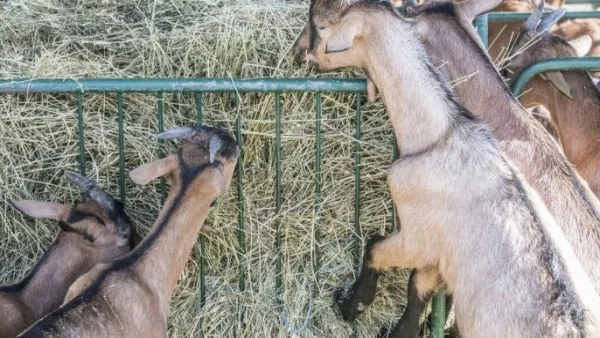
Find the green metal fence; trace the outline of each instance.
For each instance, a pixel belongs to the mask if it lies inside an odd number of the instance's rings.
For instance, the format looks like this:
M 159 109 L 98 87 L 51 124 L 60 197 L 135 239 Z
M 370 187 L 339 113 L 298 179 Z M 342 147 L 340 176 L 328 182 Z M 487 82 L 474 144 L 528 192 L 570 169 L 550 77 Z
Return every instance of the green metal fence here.
M 0 93 L 8 94 L 29 93 L 69 93 L 76 96 L 78 125 L 79 169 L 85 176 L 84 103 L 85 93 L 114 93 L 117 97 L 118 140 L 119 156 L 119 176 L 118 181 L 120 198 L 125 204 L 124 131 L 125 112 L 123 106 L 123 96 L 128 93 L 155 93 L 156 103 L 158 132 L 163 131 L 164 93 L 188 93 L 194 96 L 196 107 L 196 119 L 200 124 L 203 120 L 202 102 L 204 93 L 273 93 L 275 97 L 275 133 L 276 153 L 275 212 L 280 214 L 282 202 L 281 165 L 282 161 L 281 138 L 281 94 L 289 92 L 315 92 L 315 135 L 316 139 L 315 154 L 315 211 L 321 207 L 321 128 L 322 116 L 321 93 L 353 93 L 362 94 L 366 92 L 366 81 L 358 79 L 280 79 L 174 78 L 168 79 L 24 79 L 0 80 Z M 513 91 L 517 94 L 521 93 L 525 85 L 532 77 L 541 72 L 557 70 L 600 69 L 600 58 L 564 58 L 537 62 L 524 69 L 514 82 Z M 360 257 L 360 208 L 361 120 L 361 95 L 356 95 L 356 114 L 354 182 L 354 226 L 357 236 L 354 240 L 355 264 L 358 268 Z M 236 175 L 238 216 L 237 238 L 239 245 L 238 258 L 242 257 L 246 251 L 244 232 L 244 198 L 242 161 L 239 161 Z M 480 16 L 474 23 L 485 45 L 487 46 L 487 21 L 504 20 L 525 20 L 530 13 L 505 13 L 497 12 Z M 442 291 L 434 298 L 433 309 L 434 313 L 431 331 L 432 337 L 440 338 L 444 336 L 444 323 L 445 299 Z M 199 259 L 200 273 L 199 277 L 200 291 L 199 307 L 203 306 L 206 298 L 205 263 L 202 254 Z M 239 145 L 243 147 L 242 126 L 239 95 L 235 95 L 236 113 L 235 132 Z M 318 225 L 314 235 L 315 261 L 313 265 L 317 271 L 320 265 L 320 233 Z M 569 12 L 563 18 L 600 18 L 600 12 Z M 276 265 L 277 276 L 276 285 L 279 291 L 282 287 L 282 258 L 279 254 Z M 280 220 L 276 220 L 276 248 L 280 249 L 282 241 Z M 245 275 L 241 272 L 238 283 L 239 289 L 245 290 Z M 161 196 L 165 197 L 165 184 L 164 180 L 160 183 Z M 203 253 L 205 249 L 204 239 L 200 236 L 200 248 Z
M 600 57 L 570 57 L 566 58 L 555 58 L 543 60 L 533 63 L 524 68 L 517 76 L 513 82 L 512 87 L 512 92 L 517 96 L 523 93 L 526 85 L 534 76 L 544 72 L 555 71 L 596 70 L 600 70 Z
M 273 93 L 275 97 L 275 129 L 276 155 L 275 210 L 277 216 L 281 212 L 282 200 L 282 189 L 281 108 L 281 93 L 298 92 L 312 92 L 316 94 L 315 103 L 315 195 L 314 208 L 318 211 L 321 207 L 321 151 L 322 93 L 366 93 L 366 81 L 359 79 L 241 79 L 207 78 L 190 79 L 174 78 L 169 79 L 26 79 L 0 80 L 0 93 L 8 94 L 53 93 L 69 93 L 76 96 L 78 125 L 79 171 L 85 175 L 85 153 L 84 130 L 85 126 L 84 111 L 84 97 L 86 93 L 101 93 L 117 94 L 117 108 L 119 167 L 118 185 L 121 201 L 125 204 L 124 128 L 125 114 L 123 103 L 123 96 L 129 93 L 147 93 L 156 95 L 156 104 L 158 132 L 163 131 L 164 107 L 163 93 L 188 93 L 195 96 L 196 112 L 196 119 L 200 124 L 203 120 L 202 102 L 204 93 L 235 93 L 235 109 L 236 113 L 235 134 L 239 145 L 243 150 L 242 120 L 240 114 L 240 101 L 239 94 L 250 93 Z M 354 207 L 356 233 L 360 235 L 360 195 L 361 129 L 361 95 L 357 95 L 355 104 L 356 108 Z M 246 251 L 244 228 L 244 196 L 242 159 L 237 163 L 237 174 L 236 178 L 237 192 L 238 222 L 237 237 L 239 248 L 237 255 L 240 262 Z M 199 280 L 200 287 L 199 308 L 203 306 L 206 298 L 205 264 L 202 254 L 198 262 L 200 271 Z M 320 230 L 317 225 L 314 235 L 314 244 L 315 260 L 313 264 L 316 276 L 320 266 Z M 282 289 L 282 256 L 278 255 L 276 263 L 276 286 L 280 293 Z M 280 218 L 276 218 L 276 248 L 279 253 L 282 242 Z M 356 235 L 353 247 L 357 267 L 360 257 L 360 238 Z M 242 271 L 237 282 L 240 292 L 245 289 L 245 277 Z M 159 188 L 164 200 L 165 192 L 165 183 L 163 178 Z M 200 236 L 200 249 L 203 253 L 205 249 L 204 238 Z

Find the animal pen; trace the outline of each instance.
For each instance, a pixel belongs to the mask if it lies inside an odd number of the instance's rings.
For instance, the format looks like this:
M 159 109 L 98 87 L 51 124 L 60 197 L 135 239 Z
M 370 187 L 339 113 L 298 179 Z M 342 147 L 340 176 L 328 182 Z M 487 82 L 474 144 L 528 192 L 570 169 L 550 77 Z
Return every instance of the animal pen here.
M 24 121 L 11 121 L 10 112 L 3 118 L 5 136 L 11 128 L 19 129 L 23 139 L 11 145 L 23 148 L 27 158 L 41 156 L 38 148 L 68 145 L 52 156 L 70 153 L 62 160 L 30 171 L 50 170 L 48 185 L 41 190 L 32 186 L 39 178 L 19 180 L 19 189 L 29 189 L 42 198 L 51 198 L 50 192 L 60 190 L 62 170 L 76 166 L 82 174 L 99 177 L 102 185 L 118 195 L 136 221 L 137 229 L 147 229 L 166 195 L 165 182 L 146 188 L 135 187 L 126 180 L 126 170 L 151 157 L 160 157 L 171 144 L 150 141 L 151 134 L 172 126 L 195 122 L 221 125 L 233 131 L 242 149 L 231 190 L 215 208 L 209 222 L 218 232 L 200 236 L 198 247 L 171 304 L 188 312 L 171 314 L 175 322 L 169 331 L 172 336 L 307 336 L 373 336 L 382 324 L 391 324 L 398 316 L 407 277 L 406 272 L 386 274 L 374 305 L 356 324 L 345 324 L 331 311 L 332 293 L 352 271 L 358 269 L 365 238 L 375 233 L 388 233 L 397 227 L 396 216 L 385 183 L 385 171 L 396 155 L 390 130 L 385 119 L 371 120 L 371 114 L 384 115 L 380 105 L 363 104 L 364 80 L 340 78 L 139 78 L 14 79 L 0 80 L 3 107 L 34 106 Z M 540 62 L 525 69 L 515 82 L 514 91 L 521 94 L 528 79 L 543 71 L 581 69 L 600 70 L 600 58 L 570 58 Z M 68 139 L 58 141 L 54 132 L 48 132 L 48 137 L 36 142 L 27 139 L 28 123 L 47 114 L 43 105 L 65 111 L 58 126 Z M 522 20 L 529 13 L 490 13 L 477 19 L 475 24 L 487 45 L 487 20 Z M 431 332 L 432 337 L 444 337 L 444 296 L 434 298 Z M 4 187 L 14 183 L 12 169 L 2 169 L 0 182 Z M 569 12 L 563 18 L 600 17 L 600 12 Z M 4 280 L 24 275 L 25 270 L 0 276 Z M 3 162 L 18 167 L 20 158 L 3 158 Z M 153 112 L 153 120 L 144 119 L 137 109 Z M 4 210 L 4 222 L 18 216 Z M 303 108 L 304 112 L 287 121 L 290 113 Z M 18 229 L 6 232 L 8 237 L 19 237 Z M 10 253 L 2 256 L 2 262 L 18 256 Z M 94 118 L 90 120 L 87 112 L 94 110 Z M 386 304 L 386 313 L 378 304 Z M 253 116 L 250 112 L 264 112 Z

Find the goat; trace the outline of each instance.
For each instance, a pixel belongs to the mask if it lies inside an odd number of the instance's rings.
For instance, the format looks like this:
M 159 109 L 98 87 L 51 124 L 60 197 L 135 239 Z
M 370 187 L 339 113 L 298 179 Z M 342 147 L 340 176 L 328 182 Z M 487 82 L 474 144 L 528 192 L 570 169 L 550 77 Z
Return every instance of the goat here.
M 541 74 L 532 79 L 530 83 L 531 88 L 520 97 L 520 101 L 527 107 L 540 104 L 548 108 L 559 133 L 559 138 L 566 156 L 588 183 L 595 194 L 600 197 L 600 92 L 587 71 L 555 71 Z M 539 16 L 543 7 L 543 1 L 539 9 L 533 14 L 523 27 L 514 49 L 522 52 L 513 58 L 509 68 L 513 75 L 531 63 L 548 58 L 559 57 L 572 57 L 585 55 L 591 46 L 591 39 L 589 38 L 569 43 L 558 36 L 548 33 L 547 28 L 552 25 L 551 16 L 541 21 Z M 563 12 L 553 17 L 557 20 Z
M 170 176 L 171 184 L 168 196 L 151 231 L 131 253 L 112 263 L 102 267 L 97 267 L 74 284 L 69 291 L 78 295 L 54 312 L 39 321 L 19 337 L 166 337 L 169 302 L 178 279 L 184 269 L 200 230 L 213 204 L 229 187 L 239 152 L 236 142 L 227 132 L 217 128 L 205 126 L 196 128 L 188 127 L 171 129 L 155 136 L 159 139 L 183 139 L 182 143 L 177 153 L 139 167 L 129 172 L 129 176 L 135 184 L 146 184 L 157 177 Z
M 600 292 L 600 266 L 596 262 L 600 260 L 600 204 L 587 185 L 575 171 L 566 159 L 551 136 L 540 128 L 530 115 L 519 103 L 509 90 L 488 56 L 471 23 L 476 16 L 497 6 L 497 0 L 468 2 L 457 5 L 449 3 L 442 3 L 426 5 L 416 10 L 411 17 L 429 56 L 441 66 L 441 71 L 449 79 L 456 80 L 471 76 L 469 80 L 458 83 L 455 87 L 463 103 L 490 128 L 508 158 L 515 163 L 527 180 L 540 195 L 574 250 L 576 256 L 593 282 L 596 292 Z M 428 284 L 423 282 L 425 289 L 417 288 L 422 295 L 430 294 L 434 289 L 427 290 Z M 424 308 L 424 303 L 412 309 Z M 490 103 L 496 103 L 491 109 Z
M 490 21 L 488 24 L 488 33 L 489 45 L 488 52 L 491 58 L 502 65 L 505 61 L 510 53 L 511 42 L 513 42 L 519 31 L 523 22 L 512 20 L 510 21 Z M 530 12 L 536 9 L 536 1 L 525 0 L 503 0 L 493 11 L 512 12 Z M 558 1 L 544 1 L 550 3 L 554 7 L 564 7 L 565 1 L 563 0 Z M 545 2 L 543 1 L 537 1 L 538 2 Z
M 452 80 L 471 78 L 456 85 L 458 95 L 467 108 L 488 125 L 508 158 L 517 166 L 530 184 L 540 195 L 574 250 L 575 254 L 594 283 L 596 291 L 600 291 L 600 265 L 596 264 L 600 259 L 600 205 L 597 199 L 561 153 L 555 141 L 539 125 L 514 97 L 491 61 L 471 23 L 475 17 L 496 7 L 499 0 L 485 1 L 468 1 L 457 5 L 447 2 L 424 5 L 412 11 L 410 20 L 414 23 L 428 55 L 437 64 L 445 77 Z M 410 276 L 408 289 L 409 293 L 418 293 L 419 297 L 409 294 L 407 307 L 401 319 L 392 332 L 392 336 L 415 337 L 418 333 L 418 319 L 432 293 L 440 286 L 439 276 L 434 273 L 436 267 L 431 267 L 418 278 Z M 301 55 L 315 51 L 329 35 L 328 27 L 338 22 L 341 10 L 329 7 L 320 0 L 312 0 L 308 26 L 316 28 L 309 31 L 310 36 L 298 39 L 294 49 Z M 310 41 L 306 50 L 302 41 Z M 497 103 L 490 109 L 490 103 Z
M 326 36 L 308 58 L 322 70 L 353 66 L 362 68 L 379 90 L 393 127 L 401 155 L 389 170 L 388 181 L 402 226 L 401 230 L 386 237 L 374 237 L 368 241 L 359 278 L 351 287 L 336 300 L 344 319 L 353 319 L 361 307 L 373 301 L 380 271 L 394 267 L 425 269 L 435 268 L 434 276 L 439 273 L 454 296 L 456 317 L 460 333 L 467 337 L 576 337 L 600 335 L 600 299 L 573 253 L 571 248 L 536 192 L 531 189 L 511 163 L 505 159 L 491 134 L 455 97 L 448 85 L 429 61 L 417 37 L 418 29 L 412 22 L 398 17 L 387 3 L 358 3 L 350 6 L 341 14 L 339 24 L 325 28 L 321 34 Z
M 15 284 L 0 287 L 0 337 L 14 337 L 42 317 L 58 308 L 62 304 L 68 289 L 75 280 L 90 270 L 97 264 L 106 263 L 124 255 L 130 251 L 130 241 L 131 221 L 120 203 L 83 176 L 73 172 L 66 172 L 65 176 L 83 190 L 86 200 L 72 208 L 68 205 L 59 203 L 25 200 L 8 200 L 10 205 L 23 214 L 39 219 L 46 219 L 58 221 L 61 229 L 55 239 L 35 266 L 23 280 Z

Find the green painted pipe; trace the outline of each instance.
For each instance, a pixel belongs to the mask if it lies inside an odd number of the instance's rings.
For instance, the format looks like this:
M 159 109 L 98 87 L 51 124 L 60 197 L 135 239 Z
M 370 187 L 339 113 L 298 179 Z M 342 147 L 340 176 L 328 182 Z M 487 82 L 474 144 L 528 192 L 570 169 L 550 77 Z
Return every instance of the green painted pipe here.
M 331 92 L 362 93 L 366 92 L 366 81 L 362 79 L 345 79 L 293 78 L 280 79 L 272 78 L 250 79 L 210 78 L 129 78 L 125 79 L 111 78 L 91 78 L 87 79 L 12 79 L 0 80 L 0 93 L 63 93 L 92 92 L 96 93 L 113 92 L 146 92 L 150 93 L 161 92 L 290 92 Z
M 488 14 L 484 14 L 479 16 L 474 20 L 473 24 L 475 25 L 477 32 L 479 35 L 482 41 L 484 46 L 487 48 L 488 44 L 488 21 L 489 19 Z
M 530 16 L 531 12 L 491 12 L 487 14 L 490 21 L 517 21 L 526 20 Z M 561 19 L 587 18 L 600 18 L 600 11 L 574 11 L 572 12 L 567 12 Z M 547 16 L 550 12 L 544 13 L 543 17 Z
M 534 77 L 539 74 L 544 72 L 555 71 L 591 70 L 600 70 L 600 57 L 569 57 L 567 58 L 555 58 L 538 61 L 527 66 L 520 72 L 512 83 L 512 91 L 516 97 L 522 93 L 527 83 Z
M 432 311 L 431 338 L 444 338 L 444 331 L 446 318 L 445 317 L 445 308 L 446 304 L 445 299 L 446 294 L 445 290 L 441 290 L 433 299 L 432 307 Z

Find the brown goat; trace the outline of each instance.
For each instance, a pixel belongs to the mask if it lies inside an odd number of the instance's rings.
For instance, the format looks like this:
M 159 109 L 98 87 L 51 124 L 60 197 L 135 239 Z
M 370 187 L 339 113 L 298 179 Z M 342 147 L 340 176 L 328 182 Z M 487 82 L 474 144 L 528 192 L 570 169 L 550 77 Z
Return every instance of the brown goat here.
M 530 83 L 531 89 L 527 91 L 520 97 L 520 101 L 527 107 L 540 104 L 549 109 L 552 119 L 558 130 L 559 136 L 565 155 L 588 183 L 595 194 L 600 197 L 600 92 L 587 71 L 556 71 L 541 74 L 532 79 Z M 547 32 L 544 28 L 549 26 L 546 22 L 549 18 L 539 21 L 529 21 L 523 27 L 514 49 L 522 52 L 514 57 L 509 67 L 514 75 L 531 63 L 548 58 L 563 57 L 574 57 L 580 55 L 585 55 L 591 44 L 590 39 L 571 44 L 560 37 Z
M 490 21 L 488 27 L 488 36 L 490 45 L 488 51 L 491 58 L 497 62 L 502 62 L 500 66 L 505 66 L 507 61 L 510 62 L 508 56 L 516 50 L 511 47 L 517 37 L 521 29 L 523 21 Z M 586 34 L 592 38 L 592 45 L 585 55 L 592 56 L 600 56 L 600 20 L 588 18 L 582 19 L 565 20 L 551 29 L 552 32 L 568 41 L 575 40 Z M 532 12 L 541 1 L 523 0 L 505 0 L 493 10 L 497 11 L 518 12 Z M 565 6 L 566 0 L 545 0 L 546 7 L 554 9 Z
M 428 270 L 435 266 L 434 275 L 441 276 L 455 297 L 456 320 L 461 333 L 468 337 L 567 337 L 600 336 L 600 299 L 574 255 L 570 246 L 537 194 L 521 178 L 501 152 L 487 128 L 457 101 L 448 84 L 430 63 L 418 38 L 421 29 L 412 20 L 399 18 L 390 7 L 380 3 L 356 3 L 343 12 L 339 23 L 323 30 L 321 43 L 308 57 L 323 70 L 352 66 L 361 68 L 379 89 L 395 133 L 400 155 L 389 171 L 388 182 L 402 227 L 398 232 L 370 240 L 366 248 L 360 275 L 350 289 L 339 295 L 338 306 L 344 318 L 349 320 L 374 299 L 379 272 L 395 266 Z
M 63 303 L 68 289 L 76 279 L 92 269 L 96 264 L 107 263 L 130 252 L 129 238 L 131 223 L 121 204 L 99 188 L 94 183 L 80 175 L 72 172 L 67 172 L 66 177 L 81 187 L 87 199 L 72 208 L 65 204 L 37 201 L 17 200 L 9 200 L 9 204 L 18 211 L 34 218 L 58 221 L 61 229 L 42 257 L 28 275 L 19 283 L 0 287 L 0 338 L 14 337 L 41 318 L 56 309 Z
M 178 279 L 184 269 L 201 228 L 213 204 L 229 187 L 239 152 L 236 142 L 227 132 L 213 127 L 174 128 L 156 136 L 161 139 L 172 138 L 183 139 L 179 151 L 164 158 L 137 168 L 130 172 L 130 177 L 136 184 L 144 184 L 163 176 L 170 176 L 171 182 L 168 197 L 151 231 L 132 252 L 111 264 L 96 268 L 76 282 L 68 292 L 78 295 L 54 312 L 39 321 L 19 337 L 166 337 L 169 302 Z
M 472 77 L 455 86 L 461 100 L 469 110 L 489 126 L 507 157 L 515 163 L 527 180 L 540 195 L 574 249 L 576 255 L 591 278 L 596 290 L 600 290 L 600 258 L 600 203 L 563 155 L 555 142 L 520 104 L 511 92 L 486 53 L 480 40 L 471 23 L 475 17 L 496 7 L 500 1 L 468 1 L 458 5 L 444 2 L 421 6 L 412 14 L 411 19 L 415 26 L 429 56 L 435 64 L 440 64 L 440 70 L 450 81 Z M 343 9 L 327 7 L 328 2 L 323 0 L 313 0 L 308 25 L 314 29 L 307 31 L 311 36 L 299 38 L 294 49 L 301 55 L 315 51 L 327 37 L 327 28 L 337 23 Z M 418 333 L 417 318 L 427 302 L 408 303 L 402 318 L 392 333 L 393 337 L 415 337 Z M 440 276 L 433 272 L 438 268 L 434 266 L 422 272 L 422 277 L 410 279 L 409 291 L 418 293 L 425 302 L 438 286 Z M 311 42 L 307 47 L 300 45 L 304 40 Z M 420 298 L 408 296 L 409 301 Z

